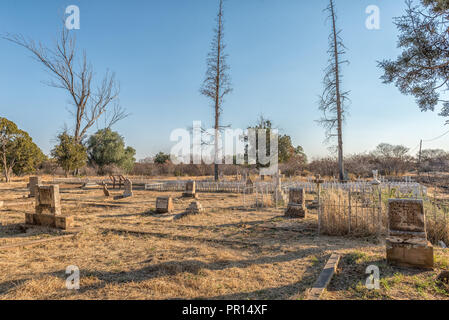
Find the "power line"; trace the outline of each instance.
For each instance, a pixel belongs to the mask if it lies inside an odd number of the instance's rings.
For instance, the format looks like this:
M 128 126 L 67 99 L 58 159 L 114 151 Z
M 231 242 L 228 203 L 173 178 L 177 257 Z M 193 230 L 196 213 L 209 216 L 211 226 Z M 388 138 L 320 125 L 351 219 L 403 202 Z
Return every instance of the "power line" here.
M 411 154 L 423 144 L 421 143 L 427 142 L 425 143 L 430 142 L 432 142 L 437 140 L 447 135 L 448 133 L 449 135 L 449 131 L 446 132 L 441 135 L 436 137 L 436 138 L 425 140 L 421 140 L 419 144 L 408 152 Z
M 435 138 L 427 140 L 423 140 L 423 142 L 432 142 L 441 138 L 447 135 L 448 133 L 449 135 L 449 131 L 446 132 L 439 136 Z
M 419 148 L 420 144 L 419 142 L 416 146 L 417 147 L 415 147 L 408 152 L 412 154 L 415 150 Z
M 419 173 L 421 159 L 422 147 L 423 142 L 432 142 L 437 140 L 449 134 L 449 130 L 441 135 L 435 138 L 426 140 L 420 140 L 420 143 L 414 148 L 410 151 L 409 152 L 411 155 L 419 146 L 419 158 L 418 163 L 419 161 L 418 170 L 418 175 Z

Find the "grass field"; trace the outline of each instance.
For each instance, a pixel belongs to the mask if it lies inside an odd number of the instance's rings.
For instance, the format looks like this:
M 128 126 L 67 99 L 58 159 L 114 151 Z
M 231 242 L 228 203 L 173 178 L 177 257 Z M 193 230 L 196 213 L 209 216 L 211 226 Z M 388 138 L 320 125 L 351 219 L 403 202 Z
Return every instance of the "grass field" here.
M 199 193 L 199 200 L 205 209 L 206 213 L 173 221 L 173 216 L 184 211 L 192 200 L 181 199 L 181 193 L 160 193 L 141 190 L 134 190 L 134 197 L 116 201 L 104 198 L 101 188 L 84 190 L 78 185 L 60 185 L 63 213 L 74 215 L 78 233 L 72 238 L 66 238 L 28 247 L 0 252 L 0 299 L 257 299 L 303 299 L 306 291 L 315 282 L 331 253 L 336 252 L 343 256 L 338 271 L 324 295 L 324 299 L 449 299 L 449 286 L 435 281 L 440 271 L 449 269 L 449 254 L 447 249 L 435 248 L 436 269 L 426 272 L 389 266 L 385 259 L 385 245 L 383 239 L 370 238 L 318 237 L 316 212 L 312 211 L 305 220 L 283 218 L 283 209 L 243 209 L 241 196 L 233 194 L 217 194 Z M 34 212 L 33 201 L 28 200 L 27 178 L 7 184 L 0 184 L 0 199 L 6 203 L 0 210 L 0 246 L 57 236 L 60 232 L 37 227 L 24 231 L 21 227 L 24 221 L 24 212 Z M 365 289 L 366 266 L 374 264 L 380 267 L 381 287 L 378 291 Z M 156 196 L 173 195 L 175 212 L 171 214 L 153 215 Z M 67 290 L 65 269 L 72 264 L 80 268 L 80 290 Z M 112 195 L 122 194 L 120 190 L 111 190 Z

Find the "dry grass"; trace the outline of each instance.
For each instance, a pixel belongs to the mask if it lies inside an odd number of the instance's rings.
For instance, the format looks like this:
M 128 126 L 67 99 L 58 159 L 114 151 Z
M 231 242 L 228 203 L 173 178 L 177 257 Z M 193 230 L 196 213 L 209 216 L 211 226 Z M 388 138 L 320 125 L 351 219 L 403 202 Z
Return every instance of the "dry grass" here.
M 448 209 L 447 207 L 448 203 L 446 202 L 444 209 L 437 203 L 431 205 L 427 203 L 425 206 L 427 209 L 426 225 L 428 234 L 428 239 L 433 243 L 437 243 L 442 240 L 445 244 L 449 244 L 449 226 L 447 214 Z
M 161 193 L 137 190 L 134 197 L 117 201 L 103 198 L 101 189 L 82 190 L 76 185 L 61 185 L 63 212 L 72 214 L 81 230 L 75 238 L 50 242 L 33 247 L 0 252 L 0 299 L 246 299 L 301 299 L 306 291 L 315 281 L 332 251 L 347 254 L 362 252 L 374 260 L 383 261 L 384 244 L 375 241 L 335 237 L 317 236 L 317 221 L 315 212 L 311 212 L 306 220 L 288 219 L 283 218 L 283 209 L 243 209 L 241 196 L 232 194 L 200 194 L 199 199 L 206 213 L 171 222 L 173 215 L 183 212 L 191 200 L 180 198 L 181 193 Z M 18 226 L 24 221 L 24 212 L 33 212 L 33 204 L 22 197 L 27 196 L 26 179 L 8 184 L 0 184 L 0 198 L 7 204 L 0 210 L 0 246 L 53 236 L 58 232 L 37 228 L 31 229 L 24 235 Z M 327 299 L 356 299 L 371 298 L 351 289 L 353 284 L 365 279 L 363 265 L 356 262 L 343 264 L 340 274 L 331 285 Z M 425 283 L 430 274 L 405 274 L 406 282 L 388 285 L 393 289 L 404 286 L 408 293 L 402 298 L 448 298 L 439 292 L 424 289 L 426 296 L 414 294 L 417 283 Z M 175 197 L 173 214 L 153 215 L 156 196 L 171 195 Z M 81 274 L 81 290 L 73 291 L 65 289 L 66 269 L 70 265 L 79 266 Z M 441 262 L 436 270 L 445 269 L 449 255 L 441 250 L 437 253 Z M 10 201 L 24 203 L 8 208 Z M 392 273 L 401 273 L 402 269 L 391 268 Z M 111 190 L 114 196 L 122 192 Z M 387 298 L 396 296 L 388 292 Z
M 326 190 L 322 196 L 322 207 L 321 230 L 323 234 L 335 236 L 341 236 L 350 234 L 354 236 L 363 237 L 378 235 L 385 231 L 386 221 L 386 212 L 378 209 L 378 204 L 373 201 L 372 193 L 365 193 L 367 194 L 352 192 L 350 198 L 348 192 L 340 189 L 336 190 Z
M 406 268 L 401 268 L 393 267 L 386 263 L 384 250 L 374 250 L 370 251 L 362 250 L 349 250 L 345 251 L 339 266 L 338 272 L 329 285 L 328 290 L 324 295 L 324 299 L 335 300 L 345 299 L 358 300 L 445 300 L 449 299 L 449 286 L 438 280 L 438 276 L 442 269 L 444 270 L 448 268 L 449 257 L 447 250 L 439 249 L 435 249 L 435 256 L 436 267 L 434 271 L 424 271 Z M 380 289 L 376 290 L 370 290 L 366 288 L 365 284 L 368 274 L 365 274 L 366 268 L 371 265 L 375 265 L 379 267 L 380 273 Z

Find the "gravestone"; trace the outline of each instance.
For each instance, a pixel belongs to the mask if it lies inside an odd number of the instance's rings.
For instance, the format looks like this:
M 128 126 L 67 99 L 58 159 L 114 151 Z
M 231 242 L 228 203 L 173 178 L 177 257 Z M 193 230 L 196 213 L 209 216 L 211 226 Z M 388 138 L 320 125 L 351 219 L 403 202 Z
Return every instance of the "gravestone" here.
M 106 197 L 110 197 L 110 193 L 107 187 L 107 184 L 105 183 L 103 183 L 103 188 L 104 196 Z
M 305 190 L 302 188 L 291 188 L 289 191 L 289 201 L 287 209 L 285 212 L 285 216 L 287 217 L 296 218 L 305 218 L 306 214 L 305 199 Z
M 35 190 L 37 191 L 36 196 L 36 213 L 40 214 L 43 213 L 50 213 L 54 215 L 60 215 L 61 213 L 59 186 L 57 185 L 47 186 L 49 187 L 40 186 Z
M 126 197 L 132 197 L 133 195 L 133 190 L 132 181 L 130 179 L 126 179 L 124 183 L 124 191 L 123 196 Z
M 389 235 L 386 240 L 386 248 L 387 260 L 390 264 L 409 267 L 417 267 L 427 269 L 432 269 L 434 265 L 433 247 L 427 239 L 425 216 L 422 200 L 402 199 L 390 199 L 388 205 Z
M 201 204 L 197 201 L 193 201 L 186 210 L 185 212 L 178 214 L 172 219 L 174 220 L 178 220 L 190 215 L 196 215 L 204 212 L 204 210 Z
M 53 185 L 51 186 L 38 186 L 35 188 L 36 192 L 36 198 L 35 213 L 26 213 L 25 220 L 26 224 L 37 225 L 66 230 L 73 225 L 73 217 L 61 214 L 61 209 L 59 187 L 58 185 Z
M 275 184 L 276 188 L 275 191 L 272 196 L 272 199 L 276 206 L 279 204 L 284 204 L 288 202 L 288 197 L 282 188 L 282 179 L 283 175 L 282 175 L 280 170 L 278 170 L 275 176 Z
M 159 213 L 171 213 L 174 209 L 174 207 L 172 197 L 158 197 L 156 200 L 156 212 Z
M 204 212 L 204 210 L 201 204 L 197 201 L 193 201 L 189 206 L 186 211 L 186 213 L 190 215 L 191 214 L 199 214 Z
M 37 186 L 42 184 L 42 180 L 41 177 L 37 176 L 35 176 L 29 178 L 29 182 L 27 186 L 29 190 L 29 198 L 35 197 L 36 195 L 36 188 Z
M 193 198 L 197 198 L 196 189 L 196 182 L 194 181 L 187 181 L 186 186 L 185 192 L 181 195 L 184 197 Z

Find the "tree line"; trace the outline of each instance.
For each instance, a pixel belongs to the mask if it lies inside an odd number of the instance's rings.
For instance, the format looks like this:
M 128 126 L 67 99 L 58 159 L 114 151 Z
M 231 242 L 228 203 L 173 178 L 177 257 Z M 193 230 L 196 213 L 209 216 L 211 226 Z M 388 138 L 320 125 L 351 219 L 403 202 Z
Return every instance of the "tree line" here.
M 88 166 L 97 174 L 101 175 L 111 173 L 117 170 L 130 173 L 133 169 L 135 161 L 135 150 L 131 147 L 126 147 L 123 137 L 109 128 L 102 129 L 91 135 L 85 143 L 75 143 L 75 138 L 66 131 L 64 131 L 58 135 L 56 144 L 51 151 L 50 157 L 46 156 L 34 142 L 27 132 L 23 131 L 13 122 L 5 118 L 0 118 L 0 154 L 1 162 L 0 167 L 6 182 L 10 182 L 12 174 L 18 176 L 35 172 L 41 169 L 45 169 L 49 173 L 53 173 L 58 168 L 62 169 L 66 176 L 81 168 Z
M 51 174 L 61 172 L 68 175 L 79 169 L 86 175 L 106 175 L 122 173 L 153 176 L 162 175 L 187 176 L 203 176 L 215 174 L 215 166 L 203 164 L 199 165 L 174 165 L 170 159 L 170 155 L 160 151 L 153 157 L 144 159 L 136 163 L 134 148 L 125 145 L 124 139 L 118 132 L 114 132 L 109 128 L 99 130 L 88 138 L 84 144 L 74 144 L 74 138 L 65 131 L 59 134 L 56 143 L 47 157 L 34 142 L 28 133 L 22 130 L 13 122 L 4 118 L 0 118 L 0 165 L 5 181 L 9 182 L 13 175 L 19 176 L 39 172 Z M 440 172 L 449 171 L 449 152 L 439 149 L 425 149 L 419 154 L 411 155 L 409 148 L 401 145 L 393 145 L 386 143 L 380 143 L 374 151 L 349 155 L 344 158 L 348 178 L 370 177 L 373 170 L 378 170 L 380 174 L 390 176 L 402 175 L 413 171 L 428 172 Z M 306 154 L 301 146 L 293 146 L 290 135 L 284 134 L 279 136 L 279 151 L 278 158 L 280 170 L 287 176 L 304 175 L 312 174 L 339 178 L 339 168 L 338 157 L 326 157 L 309 161 Z M 225 175 L 233 175 L 239 173 L 257 173 L 262 165 L 258 163 L 254 165 L 224 165 L 220 172 Z M 269 132 L 273 127 L 272 122 L 261 117 L 254 127 L 263 128 Z

